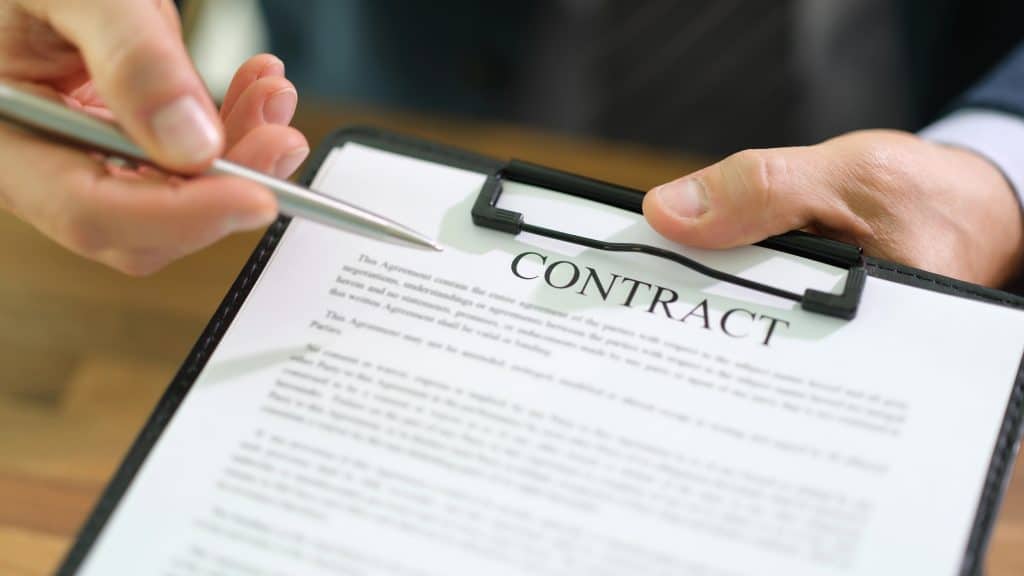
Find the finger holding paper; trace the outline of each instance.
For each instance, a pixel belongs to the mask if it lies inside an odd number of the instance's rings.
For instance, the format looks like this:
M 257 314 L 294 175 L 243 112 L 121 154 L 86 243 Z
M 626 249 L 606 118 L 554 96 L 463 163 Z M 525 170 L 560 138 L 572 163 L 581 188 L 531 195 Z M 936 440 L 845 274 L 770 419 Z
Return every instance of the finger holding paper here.
M 652 189 L 644 200 L 644 213 L 654 229 L 679 243 L 704 248 L 725 248 L 757 242 L 769 236 L 802 228 L 863 247 L 865 253 L 976 283 L 999 287 L 1013 277 L 1024 257 L 1024 231 L 1019 204 L 1008 182 L 994 165 L 971 151 L 934 144 L 909 134 L 891 131 L 861 131 L 838 137 L 815 146 L 743 151 L 687 176 Z

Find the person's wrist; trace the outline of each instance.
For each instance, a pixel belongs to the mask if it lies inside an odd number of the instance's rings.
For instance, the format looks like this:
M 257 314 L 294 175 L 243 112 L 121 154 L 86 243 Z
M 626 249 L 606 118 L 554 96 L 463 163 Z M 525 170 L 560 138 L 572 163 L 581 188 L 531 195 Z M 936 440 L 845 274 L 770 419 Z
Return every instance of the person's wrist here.
M 1024 200 L 1024 157 L 1019 153 L 1024 147 L 1024 119 L 1016 115 L 996 110 L 977 108 L 963 108 L 939 119 L 918 132 L 918 136 L 927 141 L 969 151 L 985 159 L 999 171 L 1017 195 L 1019 201 Z
M 1024 267 L 1024 213 L 1021 208 L 1019 195 L 1003 170 L 988 156 L 969 147 L 938 142 L 929 143 L 938 148 L 950 165 L 956 166 L 957 179 L 947 184 L 955 186 L 970 182 L 970 186 L 963 185 L 964 190 L 976 190 L 976 194 L 962 198 L 965 216 L 965 235 L 975 236 L 975 244 L 988 248 L 968 256 L 980 260 L 976 265 L 980 268 L 987 268 L 989 279 L 985 284 L 1000 287 L 1008 286 L 1019 278 Z

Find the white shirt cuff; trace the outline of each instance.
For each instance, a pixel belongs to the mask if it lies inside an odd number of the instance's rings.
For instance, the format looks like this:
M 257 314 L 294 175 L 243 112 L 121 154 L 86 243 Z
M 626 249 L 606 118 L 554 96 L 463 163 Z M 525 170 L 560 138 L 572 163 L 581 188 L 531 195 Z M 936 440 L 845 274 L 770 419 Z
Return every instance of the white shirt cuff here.
M 968 108 L 959 110 L 948 116 L 942 118 L 920 131 L 918 135 L 933 142 L 965 148 L 979 154 L 994 164 L 1001 172 L 1014 190 L 1024 207 L 1024 118 L 1011 114 L 994 110 Z

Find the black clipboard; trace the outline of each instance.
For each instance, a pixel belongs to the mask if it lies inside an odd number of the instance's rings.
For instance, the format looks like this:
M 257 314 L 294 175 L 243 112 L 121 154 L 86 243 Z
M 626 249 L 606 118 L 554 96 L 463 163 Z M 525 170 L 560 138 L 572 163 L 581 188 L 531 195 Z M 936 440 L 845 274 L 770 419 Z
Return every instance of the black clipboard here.
M 75 576 L 168 423 L 190 390 L 268 262 L 290 221 L 288 217 L 281 217 L 268 228 L 161 398 L 79 532 L 75 541 L 57 571 L 59 576 Z M 791 233 L 762 242 L 762 246 L 852 269 L 860 265 L 867 275 L 946 294 L 1024 310 L 1024 297 L 968 283 L 883 260 L 853 254 L 838 243 L 803 233 Z M 999 508 L 1009 482 L 1024 426 L 1024 362 L 1022 358 L 998 434 L 959 571 L 962 576 L 982 575 L 985 553 Z M 487 157 L 442 144 L 368 127 L 354 127 L 339 130 L 322 142 L 309 161 L 300 181 L 309 186 L 330 151 L 351 142 L 394 153 L 490 175 L 489 181 L 501 177 L 509 166 L 508 162 Z M 640 213 L 642 192 L 541 166 L 513 163 L 510 179 L 523 175 L 554 189 L 570 186 L 588 198 Z

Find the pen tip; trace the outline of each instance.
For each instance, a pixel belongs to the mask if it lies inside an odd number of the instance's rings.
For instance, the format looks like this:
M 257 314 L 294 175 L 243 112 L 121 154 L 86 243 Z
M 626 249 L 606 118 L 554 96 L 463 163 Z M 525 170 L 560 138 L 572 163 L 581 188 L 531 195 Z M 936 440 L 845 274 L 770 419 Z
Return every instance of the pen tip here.
M 400 236 L 407 241 L 422 248 L 428 249 L 439 252 L 443 252 L 444 249 L 441 243 L 423 234 L 405 228 Z

